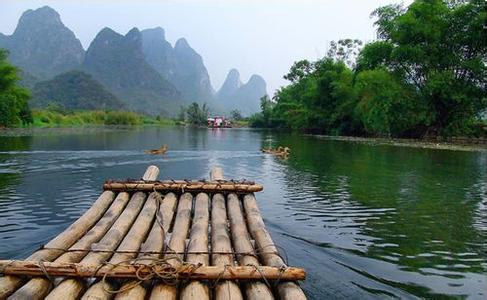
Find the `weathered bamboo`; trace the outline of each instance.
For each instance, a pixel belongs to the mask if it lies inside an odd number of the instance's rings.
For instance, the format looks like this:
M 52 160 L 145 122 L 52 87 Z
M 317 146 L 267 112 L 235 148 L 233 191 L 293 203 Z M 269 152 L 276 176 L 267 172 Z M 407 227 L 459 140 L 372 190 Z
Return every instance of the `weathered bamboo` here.
M 235 251 L 241 253 L 248 253 L 248 255 L 237 255 L 238 261 L 241 266 L 253 265 L 254 266 L 261 266 L 255 255 L 254 249 L 252 245 L 243 214 L 241 205 L 237 195 L 235 194 L 229 194 L 227 197 L 227 203 L 228 215 L 230 222 L 232 240 Z M 246 298 L 251 299 L 274 299 L 272 292 L 267 285 L 260 281 L 253 282 L 249 282 L 245 284 L 245 288 Z
M 54 277 L 101 277 L 105 276 L 108 278 L 137 278 L 137 271 L 140 276 L 146 276 L 156 271 L 162 271 L 167 266 L 159 265 L 155 265 L 153 271 L 141 264 L 121 264 L 109 269 L 96 265 L 76 263 L 41 262 L 35 261 L 13 260 L 0 260 L 0 268 L 4 274 L 9 274 L 35 276 L 40 276 L 45 275 L 44 271 Z M 178 278 L 188 278 L 201 280 L 208 279 L 236 279 L 249 280 L 260 279 L 264 276 L 269 279 L 301 280 L 305 279 L 305 273 L 304 269 L 292 267 L 281 268 L 266 266 L 255 267 L 251 266 L 198 266 L 193 269 L 182 265 L 178 270 L 177 274 Z
M 209 209 L 209 196 L 205 193 L 199 193 L 196 197 L 195 202 L 194 215 L 190 235 L 190 240 L 188 246 L 188 252 L 207 252 L 195 254 L 189 253 L 186 258 L 186 262 L 194 264 L 200 264 L 204 266 L 209 265 L 208 244 Z M 209 299 L 209 288 L 207 284 L 199 281 L 191 281 L 188 285 L 184 286 L 181 291 L 180 299 L 202 300 Z
M 179 200 L 176 219 L 174 225 L 168 249 L 178 253 L 183 253 L 185 249 L 185 243 L 188 233 L 191 220 L 191 213 L 193 196 L 189 193 L 184 193 Z M 177 289 L 175 286 L 162 283 L 156 283 L 151 292 L 150 299 L 154 300 L 159 299 L 175 300 L 177 297 Z M 178 267 L 184 258 L 183 254 L 171 254 L 168 252 L 165 257 L 174 257 L 174 259 L 168 259 L 168 261 L 173 267 Z
M 271 237 L 266 228 L 257 205 L 256 200 L 253 194 L 244 195 L 243 204 L 247 218 L 247 222 L 249 230 L 256 243 L 256 247 L 260 250 L 262 258 L 265 264 L 265 265 L 279 267 L 286 267 L 286 265 L 281 257 L 277 254 L 278 251 L 273 242 Z M 277 288 L 279 293 L 280 299 L 306 299 L 306 297 L 299 285 L 293 282 L 284 282 L 279 284 Z
M 79 262 L 89 251 L 73 251 L 77 249 L 89 249 L 92 243 L 99 241 L 114 223 L 125 207 L 129 199 L 128 193 L 120 193 L 113 202 L 102 218 L 77 242 L 73 246 L 69 248 L 69 252 L 65 253 L 56 259 L 55 262 L 60 263 L 72 263 Z M 47 278 L 43 277 L 36 277 L 33 278 L 8 298 L 12 300 L 15 299 L 43 299 L 50 290 L 51 284 Z
M 165 238 L 168 232 L 173 219 L 177 201 L 176 195 L 173 193 L 169 193 L 164 196 L 159 209 L 159 216 L 156 215 L 156 219 L 148 236 L 141 248 L 141 252 L 159 252 L 163 251 L 164 247 Z M 141 285 L 135 285 L 136 281 L 134 280 L 130 280 L 124 283 L 120 289 L 126 291 L 116 294 L 115 299 L 118 300 L 137 300 L 135 299 L 144 300 L 148 290 Z M 151 258 L 160 258 L 161 254 L 145 254 L 141 253 L 138 258 L 142 258 L 146 257 Z M 151 263 L 152 261 L 139 260 L 140 263 Z M 133 287 L 130 289 L 127 287 Z
M 101 241 L 91 248 L 96 252 L 91 252 L 82 259 L 80 263 L 87 264 L 95 264 L 97 265 L 109 259 L 112 255 L 112 251 L 116 249 L 131 226 L 142 207 L 145 201 L 145 194 L 141 192 L 136 192 L 131 198 L 126 208 Z M 46 299 L 69 299 L 78 298 L 80 294 L 85 287 L 85 281 L 78 279 L 66 279 L 57 286 L 47 295 Z M 103 250 L 97 252 L 95 250 Z
M 113 255 L 108 263 L 116 265 L 128 260 L 135 258 L 142 243 L 149 231 L 159 203 L 159 199 L 160 195 L 156 193 L 152 193 L 146 201 L 143 208 L 127 234 L 117 249 L 117 251 L 122 251 Z M 96 299 L 100 300 L 105 299 L 110 299 L 114 296 L 110 293 L 107 293 L 104 289 L 115 290 L 115 283 L 111 281 L 104 281 L 106 282 L 99 281 L 88 288 L 81 299 Z M 109 271 L 112 267 L 107 265 L 99 270 L 105 272 Z
M 104 190 L 119 191 L 143 191 L 148 192 L 155 191 L 166 192 L 170 191 L 177 192 L 186 191 L 195 193 L 198 192 L 208 192 L 206 193 L 221 192 L 250 193 L 262 191 L 264 186 L 252 183 L 226 181 L 218 182 L 188 181 L 183 181 L 179 180 L 177 181 L 158 181 L 154 182 L 136 181 L 120 181 L 122 182 L 110 181 L 106 182 L 103 186 Z
M 232 238 L 235 251 L 247 253 L 253 253 L 253 249 L 246 227 L 239 200 L 236 194 L 230 194 L 227 201 L 228 216 L 232 227 Z M 260 281 L 254 281 L 244 283 L 246 298 L 249 299 L 273 299 L 272 291 L 263 283 Z M 258 260 L 253 255 L 238 255 L 240 265 L 253 265 L 258 266 L 259 264 Z
M 212 253 L 211 260 L 211 264 L 214 266 L 234 266 L 234 256 L 231 254 L 219 254 L 214 252 L 224 252 L 231 253 L 232 249 L 228 226 L 226 209 L 225 198 L 222 194 L 218 193 L 218 194 L 213 195 L 211 207 L 211 231 L 212 229 L 211 246 Z M 225 281 L 221 280 L 215 287 L 215 300 L 237 300 L 244 299 L 237 283 L 233 281 Z M 221 168 L 212 168 L 210 175 L 210 180 L 223 180 L 223 172 Z
M 92 227 L 105 212 L 112 202 L 115 196 L 113 192 L 109 191 L 105 191 L 100 196 L 88 210 L 77 220 L 55 238 L 45 245 L 45 248 L 51 248 L 49 249 L 43 249 L 35 252 L 26 259 L 31 260 L 37 260 L 52 261 L 65 251 L 55 249 L 67 249 L 71 246 Z M 4 299 L 11 294 L 22 285 L 24 279 L 12 276 L 0 277 L 0 299 Z

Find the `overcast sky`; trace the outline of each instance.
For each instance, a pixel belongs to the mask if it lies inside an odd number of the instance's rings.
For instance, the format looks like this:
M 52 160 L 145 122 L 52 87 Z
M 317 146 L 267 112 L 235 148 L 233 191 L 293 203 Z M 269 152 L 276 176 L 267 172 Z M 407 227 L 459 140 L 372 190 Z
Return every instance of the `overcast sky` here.
M 202 55 L 215 89 L 219 89 L 230 69 L 234 68 L 238 69 L 244 82 L 253 74 L 259 74 L 267 81 L 269 94 L 287 82 L 282 78 L 294 61 L 304 58 L 314 60 L 321 57 L 326 53 L 329 42 L 343 38 L 356 38 L 368 41 L 375 39 L 375 33 L 370 13 L 379 6 L 395 2 L 404 2 L 395 0 L 283 0 L 279 1 L 233 0 L 219 1 L 191 0 L 169 0 L 151 1 L 105 0 L 101 1 L 87 0 L 54 0 L 50 1 L 30 0 L 15 1 L 11 0 L 2 0 L 0 7 L 0 32 L 11 35 L 23 11 L 49 5 L 60 13 L 63 23 L 73 31 L 86 49 L 99 31 L 104 27 L 109 27 L 120 33 L 124 34 L 133 27 L 142 29 L 160 26 L 165 29 L 167 40 L 173 44 L 179 37 L 185 37 L 193 48 Z

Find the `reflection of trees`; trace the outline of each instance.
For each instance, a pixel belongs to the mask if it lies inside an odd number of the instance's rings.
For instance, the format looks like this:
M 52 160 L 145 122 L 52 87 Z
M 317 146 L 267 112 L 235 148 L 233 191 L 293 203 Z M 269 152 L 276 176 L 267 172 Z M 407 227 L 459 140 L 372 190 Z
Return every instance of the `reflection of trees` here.
M 296 186 L 296 178 L 306 178 L 308 173 L 313 174 L 313 182 L 301 182 L 300 185 L 319 185 L 318 198 L 328 201 L 334 196 L 344 198 L 343 188 L 349 189 L 345 193 L 353 205 L 364 209 L 374 209 L 374 213 L 368 217 L 356 217 L 355 222 L 361 234 L 370 237 L 375 241 L 367 246 L 367 256 L 393 261 L 407 269 L 416 269 L 426 267 L 444 268 L 451 270 L 458 266 L 459 271 L 481 271 L 482 245 L 486 243 L 485 236 L 475 220 L 479 204 L 482 200 L 481 192 L 468 193 L 479 181 L 486 182 L 487 176 L 479 170 L 483 167 L 479 162 L 478 156 L 486 155 L 480 153 L 428 150 L 403 147 L 377 146 L 346 142 L 326 141 L 310 138 L 277 135 L 274 141 L 275 145 L 288 145 L 292 150 L 292 156 L 286 164 L 302 174 L 297 176 L 288 169 L 285 178 L 287 185 Z M 394 208 L 394 210 L 381 212 L 380 210 Z M 290 201 L 289 205 L 299 205 Z M 347 184 L 342 184 L 345 177 Z
M 4 153 L 0 154 L 0 199 L 5 198 L 1 196 L 5 191 L 9 187 L 18 184 L 20 177 L 20 173 L 15 172 L 15 170 L 10 170 L 8 166 L 10 162 L 17 154 L 12 154 Z M 32 139 L 32 137 L 24 136 L 15 136 L 11 137 L 0 137 L 0 151 L 21 151 L 30 150 Z

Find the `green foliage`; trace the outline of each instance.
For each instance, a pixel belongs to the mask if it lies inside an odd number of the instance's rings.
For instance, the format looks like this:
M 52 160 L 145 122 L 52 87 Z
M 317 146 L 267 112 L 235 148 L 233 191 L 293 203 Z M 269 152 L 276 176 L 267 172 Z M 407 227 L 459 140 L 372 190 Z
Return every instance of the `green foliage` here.
M 382 68 L 387 69 L 396 80 L 412 86 L 418 93 L 411 99 L 413 108 L 421 108 L 425 117 L 417 118 L 417 135 L 431 134 L 454 135 L 469 133 L 471 125 L 478 120 L 480 113 L 486 106 L 485 98 L 486 90 L 485 76 L 486 66 L 484 60 L 487 53 L 483 28 L 486 18 L 483 1 L 478 0 L 468 1 L 415 0 L 407 9 L 399 5 L 391 5 L 379 8 L 372 14 L 378 18 L 376 24 L 381 41 L 366 45 L 358 60 L 358 71 Z
M 120 110 L 125 108 L 125 104 L 110 92 L 90 75 L 80 71 L 70 71 L 59 75 L 50 80 L 40 82 L 35 85 L 33 89 L 33 98 L 32 102 L 33 107 L 43 108 L 49 105 L 55 104 L 66 109 L 81 110 L 92 110 L 103 109 Z
M 316 62 L 300 61 L 294 64 L 289 73 L 285 77 L 293 83 L 280 89 L 274 97 L 276 103 L 272 105 L 262 105 L 262 117 L 269 126 L 285 127 L 298 129 L 321 130 L 335 134 L 351 134 L 361 129 L 354 119 L 354 110 L 356 99 L 355 92 L 353 88 L 353 72 L 341 61 L 330 58 L 325 58 Z M 268 101 L 262 104 L 272 103 Z M 255 122 L 250 123 L 257 126 Z
M 28 100 L 30 97 L 29 91 L 17 85 L 17 83 L 20 79 L 18 76 L 18 70 L 7 61 L 7 52 L 0 48 L 0 126 L 9 127 L 29 124 L 33 122 L 32 117 L 28 104 Z
M 230 118 L 234 121 L 239 121 L 243 120 L 243 117 L 240 111 L 241 110 L 235 109 L 230 112 Z
M 413 88 L 398 81 L 387 71 L 379 69 L 360 72 L 357 77 L 356 88 L 358 95 L 359 101 L 357 105 L 357 112 L 367 132 L 377 136 L 399 136 L 417 130 L 416 126 L 424 121 L 425 117 L 425 108 L 414 104 L 415 92 Z
M 35 127 L 69 127 L 94 126 L 115 125 L 132 126 L 145 125 L 174 125 L 174 121 L 161 118 L 155 118 L 144 115 L 141 115 L 133 112 L 115 111 L 63 111 L 52 105 L 51 109 L 39 110 L 34 110 L 33 113 Z
M 315 130 L 329 134 L 416 137 L 431 135 L 477 135 L 482 114 L 487 110 L 487 92 L 485 59 L 487 52 L 483 30 L 487 15 L 481 0 L 463 1 L 415 0 L 407 9 L 401 5 L 387 5 L 374 11 L 379 40 L 363 46 L 359 40 L 346 39 L 331 43 L 327 57 L 314 62 L 304 60 L 296 62 L 284 77 L 291 83 L 277 91 L 274 97 L 275 104 L 252 117 L 250 123 L 254 126 Z M 354 60 L 358 53 L 356 65 Z
M 209 110 L 207 104 L 205 103 L 200 107 L 198 103 L 194 102 L 187 108 L 186 113 L 187 119 L 191 124 L 196 125 L 204 125 L 207 123 L 207 119 L 209 114 Z
M 273 123 L 272 117 L 274 113 L 273 111 L 274 107 L 274 103 L 271 101 L 267 95 L 264 96 L 260 98 L 261 104 L 260 102 L 261 111 L 260 113 L 256 113 L 250 116 L 249 119 L 249 125 L 252 127 L 269 128 L 275 126 L 275 123 Z

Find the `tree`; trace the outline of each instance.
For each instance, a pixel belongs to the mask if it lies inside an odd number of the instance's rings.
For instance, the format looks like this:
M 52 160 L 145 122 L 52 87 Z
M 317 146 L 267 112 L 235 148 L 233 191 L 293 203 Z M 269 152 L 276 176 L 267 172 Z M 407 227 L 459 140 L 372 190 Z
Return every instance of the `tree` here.
M 379 69 L 375 69 L 362 72 L 358 74 L 355 87 L 358 95 L 357 112 L 367 132 L 373 135 L 380 136 L 394 137 L 403 136 L 411 136 L 418 130 L 417 125 L 423 123 L 425 116 L 425 108 L 419 106 L 414 102 L 415 92 L 414 88 L 399 81 L 385 70 Z
M 341 39 L 336 42 L 334 41 L 330 42 L 329 49 L 327 53 L 327 57 L 339 61 L 341 61 L 351 68 L 354 68 L 356 59 L 358 56 L 363 45 L 363 41 L 356 39 Z
M 243 119 L 242 115 L 240 111 L 241 110 L 235 109 L 230 112 L 231 119 L 235 121 L 239 121 Z
M 412 86 L 418 93 L 412 100 L 415 107 L 424 107 L 426 118 L 417 120 L 425 126 L 416 126 L 423 129 L 417 134 L 434 134 L 451 135 L 468 133 L 470 125 L 478 119 L 481 111 L 486 107 L 485 97 L 486 91 L 486 68 L 485 59 L 487 52 L 483 27 L 487 20 L 483 0 L 462 1 L 416 0 L 407 9 L 400 5 L 391 5 L 379 8 L 373 14 L 377 19 L 376 23 L 379 41 L 366 45 L 359 57 L 357 69 L 360 71 L 380 68 L 389 72 L 396 80 Z
M 206 124 L 208 115 L 209 114 L 209 110 L 206 103 L 205 103 L 200 107 L 198 103 L 194 102 L 187 108 L 186 113 L 186 115 L 189 122 L 194 125 L 202 125 Z
M 177 116 L 177 120 L 181 122 L 185 122 L 186 120 L 186 114 L 187 110 L 185 106 L 181 105 Z
M 30 97 L 29 91 L 17 85 L 17 83 L 20 79 L 18 76 L 18 69 L 11 65 L 7 60 L 7 51 L 0 49 L 0 126 L 10 127 L 23 124 L 28 124 L 33 122 L 32 115 L 28 105 L 28 101 Z

